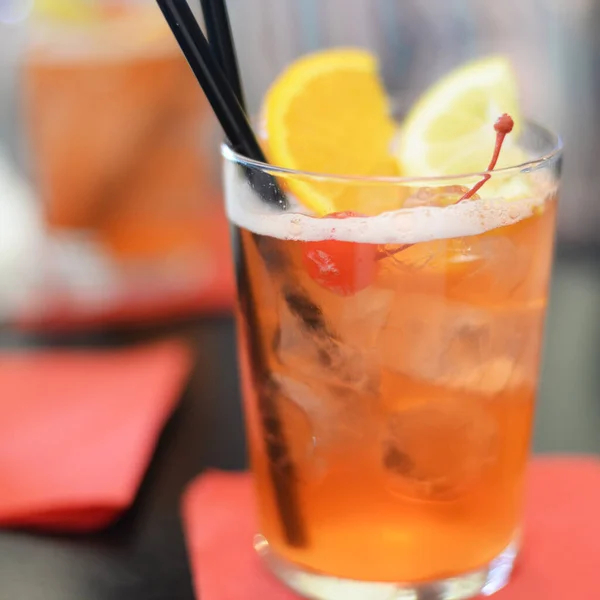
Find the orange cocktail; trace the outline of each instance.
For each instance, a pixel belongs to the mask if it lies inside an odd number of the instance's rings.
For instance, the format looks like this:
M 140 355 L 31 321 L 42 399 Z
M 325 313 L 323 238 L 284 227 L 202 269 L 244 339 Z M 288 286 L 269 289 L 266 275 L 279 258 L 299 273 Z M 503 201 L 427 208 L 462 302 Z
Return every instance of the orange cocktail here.
M 255 250 L 252 231 L 242 232 L 271 373 L 279 385 L 278 403 L 297 477 L 297 490 L 310 544 L 299 549 L 287 544 L 271 494 L 272 486 L 260 428 L 251 429 L 250 443 L 261 505 L 262 532 L 277 553 L 308 568 L 347 578 L 380 581 L 416 581 L 455 575 L 481 567 L 503 551 L 518 534 L 523 476 L 529 448 L 554 227 L 555 201 L 549 197 L 541 213 L 479 235 L 424 242 L 379 261 L 377 276 L 368 287 L 351 297 L 337 296 L 318 286 L 305 272 L 302 259 L 305 241 L 270 240 L 270 248 L 286 266 L 285 276 L 267 272 Z M 319 308 L 332 336 L 309 330 L 288 304 L 296 302 L 287 288 L 293 280 Z
M 554 239 L 559 157 L 559 142 L 543 129 L 505 115 L 490 125 L 479 175 L 403 176 L 416 164 L 424 165 L 443 156 L 416 144 L 415 131 L 426 132 L 423 113 L 430 117 L 434 110 L 428 100 L 403 124 L 399 173 L 320 174 L 251 163 L 228 149 L 224 149 L 227 204 L 239 250 L 240 334 L 250 452 L 256 484 L 261 530 L 256 546 L 272 570 L 294 588 L 313 598 L 333 599 L 349 597 L 458 599 L 495 591 L 506 583 L 518 547 L 524 476 L 529 449 Z M 299 156 L 306 146 L 293 137 L 310 131 L 308 115 L 302 133 L 270 131 L 269 118 L 282 120 L 302 107 L 291 102 L 286 112 L 277 105 L 289 91 L 276 82 L 265 104 L 266 136 L 270 158 Z M 279 213 L 266 205 L 249 182 L 258 180 L 257 170 L 274 176 L 287 198 L 287 209 Z M 322 80 L 308 83 L 310 62 L 330 60 L 326 53 L 291 68 L 285 86 L 295 77 L 307 87 L 328 87 Z M 372 118 L 369 128 L 356 127 L 357 136 L 386 131 L 385 122 Z M 356 156 L 345 157 L 343 144 L 333 163 L 363 165 Z M 365 57 L 344 49 L 343 69 Z M 524 160 L 497 169 L 502 152 Z M 376 95 L 373 89 L 362 94 L 357 75 L 350 87 L 363 98 Z M 387 164 L 376 152 L 364 170 Z M 498 63 L 466 68 L 487 73 Z M 418 157 L 408 153 L 407 139 L 413 140 Z M 482 74 L 455 75 L 461 82 Z M 371 148 L 387 148 L 378 137 Z M 309 139 L 318 146 L 319 130 Z M 319 64 L 317 80 L 328 67 Z M 336 126 L 333 115 L 328 136 Z

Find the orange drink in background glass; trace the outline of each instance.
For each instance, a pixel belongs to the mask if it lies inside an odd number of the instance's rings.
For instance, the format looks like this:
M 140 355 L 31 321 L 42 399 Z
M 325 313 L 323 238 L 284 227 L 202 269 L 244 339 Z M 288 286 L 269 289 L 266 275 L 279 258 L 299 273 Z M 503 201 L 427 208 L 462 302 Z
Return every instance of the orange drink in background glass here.
M 151 3 L 109 0 L 40 1 L 40 14 L 34 14 L 29 46 L 23 64 L 24 119 L 32 157 L 33 175 L 42 199 L 47 224 L 52 232 L 87 232 L 116 262 L 141 260 L 168 261 L 196 256 L 201 252 L 211 252 L 216 227 L 226 236 L 225 218 L 222 214 L 217 155 L 218 133 L 212 114 L 157 8 Z
M 255 547 L 275 574 L 306 597 L 330 600 L 354 598 L 455 600 L 493 593 L 507 583 L 519 545 L 524 477 L 529 450 L 552 259 L 561 148 L 559 139 L 538 125 L 522 120 L 511 97 L 505 101 L 516 121 L 495 170 L 486 171 L 494 144 L 493 118 L 483 133 L 468 124 L 480 118 L 477 107 L 496 93 L 489 74 L 504 69 L 491 59 L 450 77 L 424 97 L 399 124 L 385 122 L 375 68 L 349 49 L 300 59 L 275 82 L 263 105 L 264 135 L 271 166 L 248 160 L 224 146 L 226 200 L 237 249 L 241 362 L 246 381 L 244 396 L 251 460 L 256 486 L 260 526 Z M 265 205 L 251 183 L 268 173 L 288 197 L 284 212 Z M 452 114 L 453 105 L 443 101 L 453 87 L 481 100 L 465 107 L 466 118 Z M 470 147 L 460 137 L 469 134 Z M 447 167 L 446 158 L 458 159 Z
M 219 134 L 217 122 L 156 5 L 142 0 L 37 0 L 28 27 L 28 39 L 21 66 L 21 117 L 29 154 L 31 178 L 37 192 L 46 231 L 44 256 L 39 265 L 39 288 L 15 317 L 24 328 L 65 328 L 139 324 L 202 311 L 229 310 L 234 295 L 228 231 L 219 176 Z

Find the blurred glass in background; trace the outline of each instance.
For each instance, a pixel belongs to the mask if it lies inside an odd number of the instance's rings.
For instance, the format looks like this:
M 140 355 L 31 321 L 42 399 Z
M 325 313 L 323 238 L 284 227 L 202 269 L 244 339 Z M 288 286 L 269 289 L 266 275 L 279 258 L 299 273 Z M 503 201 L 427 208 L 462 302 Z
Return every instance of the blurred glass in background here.
M 65 324 L 69 321 L 133 320 L 178 312 L 193 312 L 208 299 L 208 304 L 228 303 L 231 286 L 227 228 L 222 206 L 217 158 L 219 134 L 208 105 L 154 2 L 121 0 L 37 0 L 27 14 L 13 2 L 4 6 L 4 21 L 23 20 L 11 28 L 22 30 L 19 55 L 13 58 L 17 127 L 13 134 L 13 147 L 32 186 L 47 233 L 37 270 L 44 274 L 26 306 L 17 315 L 17 322 Z
M 232 282 L 226 226 L 222 211 L 218 154 L 219 132 L 209 108 L 152 0 L 0 0 L 0 211 L 0 311 L 22 325 L 126 321 L 230 306 Z M 501 3 L 473 0 L 228 0 L 246 90 L 252 115 L 258 115 L 262 95 L 278 72 L 298 55 L 323 47 L 360 43 L 380 55 L 385 80 L 400 113 L 438 76 L 471 57 L 500 52 L 511 56 L 521 82 L 523 113 L 564 134 L 567 150 L 559 223 L 559 239 L 573 244 L 599 242 L 600 206 L 595 195 L 599 170 L 594 162 L 600 146 L 596 89 L 599 85 L 597 28 L 600 23 L 600 2 L 593 0 L 505 0 Z M 200 2 L 189 0 L 195 10 Z

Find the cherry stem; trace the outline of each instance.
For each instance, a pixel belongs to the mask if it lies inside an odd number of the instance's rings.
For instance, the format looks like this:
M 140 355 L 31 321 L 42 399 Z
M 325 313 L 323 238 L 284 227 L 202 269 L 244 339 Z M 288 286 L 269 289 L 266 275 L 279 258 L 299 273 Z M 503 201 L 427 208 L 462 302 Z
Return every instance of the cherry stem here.
M 499 117 L 494 125 L 494 128 L 496 132 L 496 139 L 495 146 L 492 158 L 486 171 L 493 171 L 496 165 L 506 136 L 513 130 L 514 122 L 510 115 L 505 113 Z M 481 188 L 491 177 L 490 173 L 486 173 L 483 178 L 459 199 L 458 202 L 468 199 L 478 192 Z
M 505 138 L 514 128 L 514 122 L 510 115 L 503 113 L 497 120 L 494 125 L 496 133 L 496 140 L 493 155 L 486 171 L 493 171 L 496 166 Z M 457 203 L 470 198 L 478 192 L 481 188 L 491 177 L 490 173 L 486 173 L 483 178 L 460 198 Z M 414 244 L 403 244 L 391 250 L 379 250 L 376 255 L 376 260 L 381 260 L 394 255 L 412 246 Z
M 376 254 L 376 260 L 382 260 L 389 257 L 393 256 L 402 251 L 412 246 L 414 244 L 404 244 L 390 250 L 378 250 Z

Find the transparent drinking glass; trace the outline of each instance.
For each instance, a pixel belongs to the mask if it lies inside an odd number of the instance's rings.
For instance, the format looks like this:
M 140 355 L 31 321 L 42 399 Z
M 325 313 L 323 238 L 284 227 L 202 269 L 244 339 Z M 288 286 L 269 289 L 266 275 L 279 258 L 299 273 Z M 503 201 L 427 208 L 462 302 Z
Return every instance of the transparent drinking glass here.
M 223 146 L 226 202 L 236 250 L 240 353 L 250 455 L 257 495 L 260 527 L 255 548 L 270 569 L 290 587 L 311 598 L 330 600 L 354 598 L 455 600 L 493 593 L 507 583 L 519 547 L 524 476 L 529 450 L 553 249 L 561 154 L 560 139 L 537 124 L 526 123 L 517 140 L 530 158 L 526 163 L 484 173 L 421 179 L 333 176 L 295 171 L 255 162 Z M 344 197 L 355 212 L 345 218 L 316 217 L 296 202 L 295 191 L 307 185 L 338 199 Z M 287 207 L 272 206 L 266 181 L 287 193 Z M 461 201 L 464 191 L 489 175 L 480 197 Z M 338 259 L 331 270 L 319 260 L 333 253 Z

